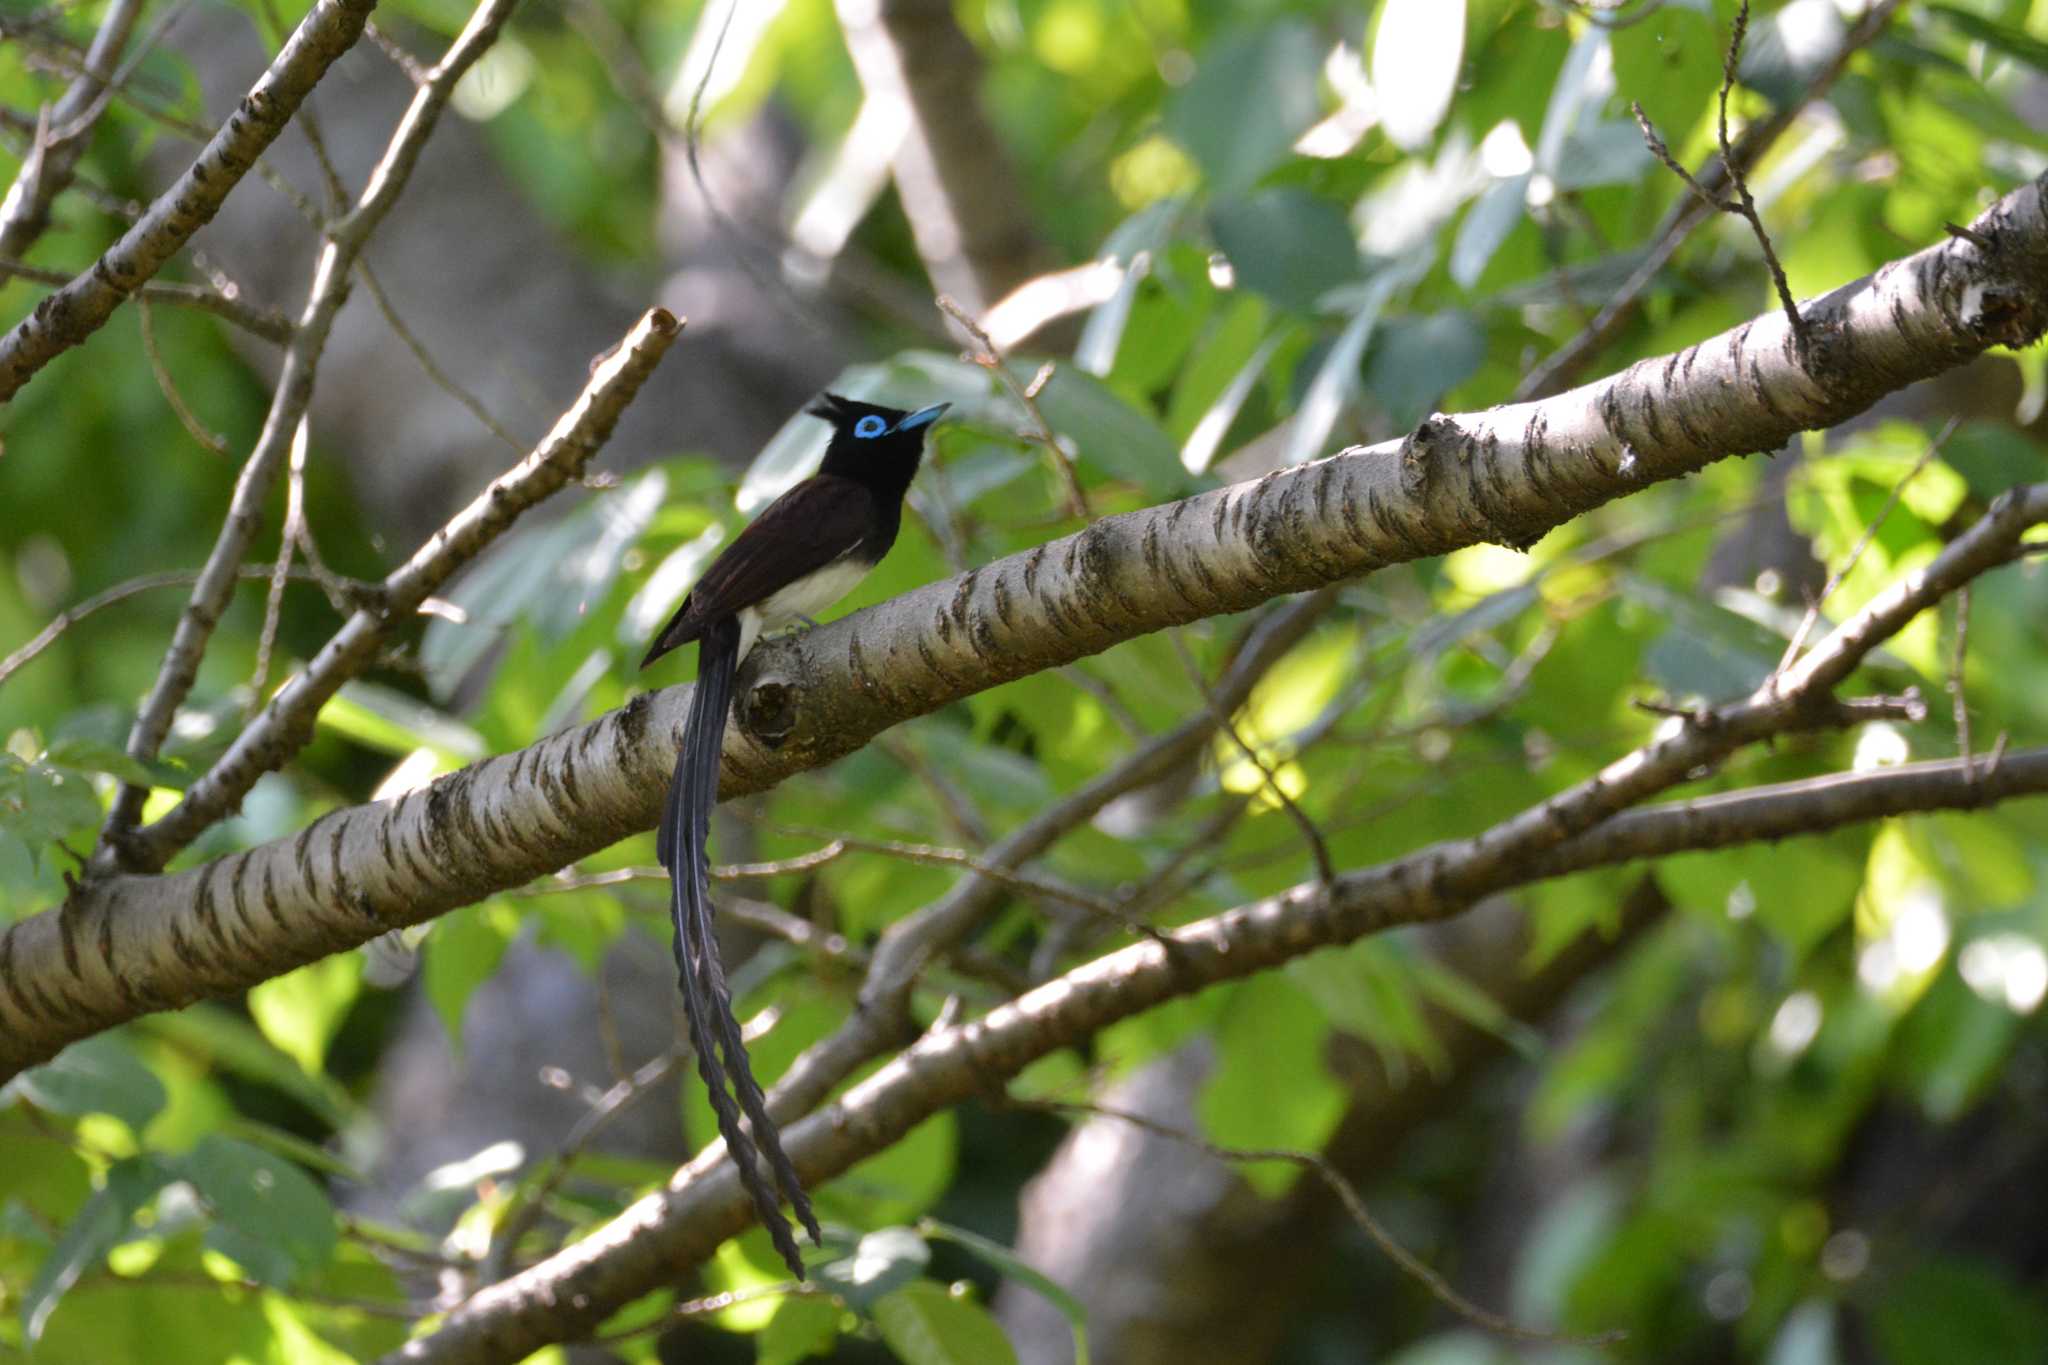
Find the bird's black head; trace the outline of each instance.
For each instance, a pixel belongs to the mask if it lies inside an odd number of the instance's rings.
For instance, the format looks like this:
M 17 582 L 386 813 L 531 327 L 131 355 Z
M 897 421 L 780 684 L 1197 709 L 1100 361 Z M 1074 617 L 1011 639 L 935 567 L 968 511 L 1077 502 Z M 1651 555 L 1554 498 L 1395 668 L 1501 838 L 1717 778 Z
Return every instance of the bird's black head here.
M 926 431 L 950 406 L 943 402 L 914 412 L 848 399 L 829 392 L 807 411 L 831 423 L 834 429 L 820 471 L 849 477 L 879 488 L 892 490 L 898 500 L 909 486 L 921 459 Z

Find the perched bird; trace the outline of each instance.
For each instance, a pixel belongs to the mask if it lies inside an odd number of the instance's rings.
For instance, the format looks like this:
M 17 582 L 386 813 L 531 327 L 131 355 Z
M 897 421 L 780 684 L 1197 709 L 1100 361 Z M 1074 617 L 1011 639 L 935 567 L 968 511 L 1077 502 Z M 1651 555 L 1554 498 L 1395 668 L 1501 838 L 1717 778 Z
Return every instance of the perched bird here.
M 806 621 L 844 596 L 881 560 L 898 536 L 904 497 L 921 461 L 926 431 L 949 407 L 942 403 L 912 412 L 827 395 L 808 411 L 832 424 L 833 433 L 819 471 L 775 499 L 711 564 L 647 651 L 642 667 L 686 642 L 699 642 L 698 678 L 658 837 L 658 855 L 671 874 L 675 956 L 688 1025 L 722 1138 L 777 1250 L 798 1280 L 805 1276 L 797 1244 L 775 1196 L 755 1170 L 755 1142 L 813 1242 L 822 1244 L 820 1228 L 751 1071 L 713 931 L 706 845 L 710 809 L 716 800 L 723 737 L 737 668 L 763 631 Z M 739 1109 L 726 1091 L 725 1071 L 730 1071 Z M 752 1127 L 752 1142 L 739 1124 L 742 1109 Z

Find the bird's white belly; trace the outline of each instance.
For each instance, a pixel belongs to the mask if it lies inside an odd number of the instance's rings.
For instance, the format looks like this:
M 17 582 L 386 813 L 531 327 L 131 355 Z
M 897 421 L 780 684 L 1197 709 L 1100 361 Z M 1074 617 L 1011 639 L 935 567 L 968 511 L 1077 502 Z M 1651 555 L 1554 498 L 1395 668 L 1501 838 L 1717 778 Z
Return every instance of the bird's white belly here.
M 841 599 L 866 576 L 872 567 L 851 558 L 842 558 L 776 592 L 753 607 L 743 609 L 739 614 L 742 631 L 739 657 L 743 660 L 762 631 L 778 629 L 802 619 L 815 617 Z

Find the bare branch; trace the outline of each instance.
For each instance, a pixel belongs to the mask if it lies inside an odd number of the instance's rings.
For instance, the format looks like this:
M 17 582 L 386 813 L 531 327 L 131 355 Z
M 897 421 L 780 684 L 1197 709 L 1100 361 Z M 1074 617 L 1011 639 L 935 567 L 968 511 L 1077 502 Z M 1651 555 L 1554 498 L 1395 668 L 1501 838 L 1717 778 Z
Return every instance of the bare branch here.
M 681 329 L 680 321 L 656 308 L 645 315 L 593 375 L 583 393 L 527 458 L 498 478 L 383 581 L 378 605 L 359 609 L 301 673 L 289 680 L 170 812 L 132 836 L 132 847 L 145 866 L 159 867 L 211 823 L 236 808 L 259 776 L 281 765 L 306 740 L 318 709 L 348 680 L 373 661 L 391 631 L 457 570 L 499 536 L 521 513 L 576 480 Z
M 230 587 L 232 571 L 245 559 L 292 439 L 310 403 L 318 364 L 346 294 L 351 268 L 371 233 L 399 196 L 458 79 L 492 43 L 516 0 L 484 0 L 428 81 L 416 93 L 351 213 L 330 226 L 301 318 L 286 352 L 264 427 L 237 480 L 227 516 L 187 608 L 177 626 L 155 682 L 130 731 L 126 750 L 140 761 L 155 757 L 178 707 L 188 695 Z M 135 853 L 128 845 L 146 793 L 134 786 L 122 787 L 104 824 L 99 855 L 102 871 L 127 862 Z M 331 4 L 363 4 L 363 0 L 323 0 L 286 46 L 278 61 L 305 45 L 308 27 Z M 369 9 L 365 3 L 360 14 L 350 10 L 349 43 L 358 36 Z M 5 342 L 0 342 L 0 396 L 5 390 Z M 188 179 L 205 164 L 205 154 Z
M 1713 218 L 1716 209 L 1699 197 L 1682 197 L 1666 214 L 1641 262 L 1616 294 L 1587 325 L 1525 377 L 1514 393 L 1517 402 L 1550 395 L 1573 382 L 1633 317 L 1644 294 L 1696 228 Z M 1902 0 L 1877 0 L 1850 31 L 1829 64 L 1801 86 L 1798 97 L 1746 131 L 1727 156 L 1712 163 L 1695 178 L 1710 200 L 1727 181 L 1730 167 L 1753 168 L 1814 100 L 1823 97 L 1847 68 L 1852 58 L 1880 36 Z
M 138 325 L 146 356 L 160 391 L 180 423 L 196 442 L 214 454 L 226 458 L 229 453 L 225 439 L 205 427 L 184 400 L 178 389 L 158 346 L 149 296 L 145 291 L 136 296 Z
M 86 340 L 139 285 L 157 273 L 215 213 L 264 148 L 274 141 L 326 70 L 358 37 L 375 0 L 319 0 L 260 80 L 206 145 L 192 165 L 91 268 L 40 302 L 34 311 L 0 339 L 0 403 L 8 400 L 54 356 Z
M 1545 402 L 1432 420 L 1408 440 L 1344 454 L 1160 507 L 1104 518 L 1082 532 L 912 592 L 750 655 L 724 757 L 723 795 L 756 791 L 857 748 L 883 729 L 1009 679 L 1066 663 L 1134 636 L 1485 539 L 1521 539 L 1654 480 L 1679 477 L 1735 450 L 1777 448 L 1796 423 L 1836 423 L 1884 393 L 2003 342 L 2036 334 L 2048 309 L 2048 177 L 2006 196 L 1973 224 L 1998 250 L 1950 239 L 1808 306 L 1824 324 L 1823 385 L 1788 356 L 1789 333 L 1775 311 L 1682 353 Z M 0 929 L 0 1072 L 36 1062 L 66 1043 L 147 1011 L 241 989 L 330 952 L 554 871 L 654 822 L 689 696 L 677 687 L 505 756 L 472 765 L 398 801 L 336 811 L 299 836 L 160 877 L 102 877 L 78 888 L 65 904 Z M 902 997 L 929 959 L 979 924 L 987 889 L 952 896 L 896 925 L 877 947 L 859 1013 L 863 1032 L 789 1073 L 785 1103 L 800 1111 L 831 1091 L 840 1065 L 902 1036 Z M 1780 679 L 1818 706 L 1878 633 L 1852 623 Z M 1036 825 L 1016 836 L 1019 862 L 1047 846 L 1058 832 Z M 1986 564 L 2025 552 L 1994 526 Z M 2032 509 L 2032 494 L 2003 500 L 1994 524 Z M 1760 700 L 1755 733 L 1771 733 L 1785 714 Z M 1986 552 L 1985 535 L 1973 529 L 1944 554 Z M 1578 810 L 1588 828 L 1616 806 L 1596 800 Z M 1936 595 L 1956 585 L 1945 574 L 1920 581 Z M 1173 771 L 1185 752 L 1166 749 L 1158 773 Z M 1713 745 L 1678 755 L 1709 762 Z M 1878 599 L 1886 612 L 1922 606 Z
M 1340 879 L 1333 897 L 1311 883 L 1174 931 L 1172 950 L 1144 941 L 1097 959 L 983 1017 L 936 1028 L 823 1111 L 784 1130 L 784 1144 L 807 1184 L 818 1184 L 895 1141 L 933 1113 L 988 1090 L 1048 1053 L 1178 995 L 1250 975 L 1324 947 L 1401 924 L 1438 919 L 1471 903 L 1444 899 L 1404 861 Z M 432 1332 L 386 1358 L 385 1365 L 483 1365 L 559 1341 L 580 1339 L 625 1302 L 675 1278 L 679 1267 L 698 1264 L 747 1223 L 752 1207 L 730 1167 L 714 1153 L 683 1168 L 665 1189 L 646 1196 L 584 1242 L 468 1299 Z M 2016 796 L 2048 794 L 2048 748 L 2010 756 L 1994 774 L 1972 773 L 1960 759 L 1844 776 L 1824 813 L 1802 803 L 1793 814 L 1772 788 L 1752 795 L 1761 813 L 1748 825 L 1756 839 L 1784 838 L 1907 809 L 1968 809 Z M 1736 808 L 1736 797 L 1722 797 L 1622 816 L 1595 835 L 1561 843 L 1541 867 L 1503 868 L 1491 891 L 1612 862 L 1684 851 L 1712 834 L 1713 821 L 1671 816 L 1671 812 L 1708 805 L 1721 816 Z M 1597 843 L 1613 829 L 1660 820 L 1667 843 L 1652 850 L 1645 839 L 1624 851 Z M 1910 786 L 1919 804 L 1904 806 L 1898 798 Z
M 1065 486 L 1070 513 L 1085 520 L 1093 516 L 1084 488 L 1080 482 L 1071 454 L 1062 446 L 1035 399 L 1046 377 L 1045 370 L 1028 386 L 1020 383 L 1012 373 L 988 332 L 961 304 L 943 293 L 936 298 L 937 305 L 966 332 L 977 348 L 965 356 L 969 361 L 989 371 L 1022 409 L 1031 423 L 1031 435 L 1047 452 Z
M 1625 1334 L 1612 1331 L 1585 1337 L 1560 1334 L 1524 1326 L 1482 1307 L 1457 1292 L 1441 1274 L 1406 1248 L 1373 1216 L 1356 1187 L 1320 1152 L 1288 1148 L 1241 1148 L 1214 1143 L 1184 1129 L 1131 1110 L 1093 1103 L 1008 1098 L 1007 1103 L 1014 1107 L 1113 1119 L 1232 1164 L 1279 1162 L 1293 1165 L 1316 1178 L 1340 1203 L 1350 1220 L 1392 1261 L 1456 1316 L 1486 1331 L 1514 1340 L 1562 1344 L 1601 1345 L 1621 1340 Z
M 13 674 L 47 649 L 77 622 L 105 608 L 146 592 L 165 588 L 190 585 L 198 580 L 198 571 L 169 571 L 143 576 L 115 585 L 63 611 L 32 638 L 0 660 L 0 684 L 4 684 Z M 260 565 L 245 565 L 237 573 L 238 582 L 260 581 L 270 577 L 272 568 Z
M 1789 667 L 1803 647 L 1825 603 L 1854 569 L 1910 483 L 1922 472 L 1938 453 L 1959 424 L 1960 418 L 1952 416 L 1911 468 L 1894 484 L 1887 497 L 1839 568 L 1832 573 L 1818 596 L 1811 601 L 1774 672 L 1782 672 Z
M 17 258 L 25 254 L 47 226 L 54 198 L 69 184 L 79 155 L 84 151 L 92 125 L 105 103 L 101 95 L 144 7 L 143 0 L 111 0 L 78 75 L 55 106 L 44 110 L 15 180 L 0 203 L 0 258 Z
M 281 313 L 255 308 L 218 291 L 201 285 L 151 280 L 134 293 L 141 299 L 210 312 L 264 340 L 280 345 L 289 344 L 295 324 Z M 18 260 L 0 259 L 0 276 L 10 276 L 52 286 L 62 286 L 74 277 L 69 272 L 35 266 Z

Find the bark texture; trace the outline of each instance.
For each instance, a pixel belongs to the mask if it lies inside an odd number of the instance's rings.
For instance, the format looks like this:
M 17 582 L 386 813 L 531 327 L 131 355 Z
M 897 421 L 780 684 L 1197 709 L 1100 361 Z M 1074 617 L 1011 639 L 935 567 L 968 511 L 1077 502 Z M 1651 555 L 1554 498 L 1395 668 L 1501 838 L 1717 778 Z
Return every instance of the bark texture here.
M 1485 540 L 1521 544 L 1597 505 L 1736 453 L 1774 449 L 1797 430 L 1844 421 L 1889 392 L 1998 345 L 2030 342 L 2048 320 L 2048 176 L 1999 200 L 1964 237 L 1921 251 L 1806 306 L 1814 369 L 1802 365 L 1784 317 L 1776 311 L 1704 343 L 1548 400 L 1428 420 L 1403 441 L 1356 450 L 1164 506 L 1128 513 L 754 653 L 739 680 L 738 723 L 728 729 L 722 794 L 757 791 L 858 748 L 883 729 L 1000 683 L 1106 649 L 1128 638 Z M 236 992 L 316 958 L 525 882 L 654 824 L 688 699 L 674 688 L 516 752 L 476 764 L 399 800 L 333 812 L 297 836 L 165 877 L 110 875 L 82 884 L 62 906 L 11 925 L 0 938 L 0 1075 L 46 1059 L 65 1044 L 146 1012 Z

